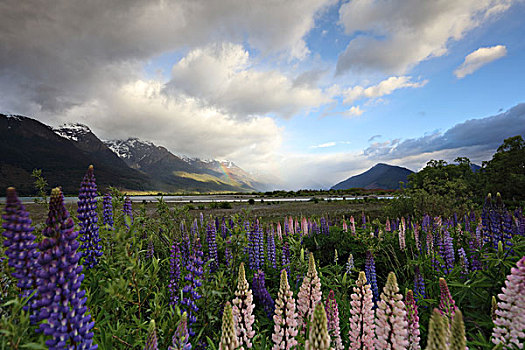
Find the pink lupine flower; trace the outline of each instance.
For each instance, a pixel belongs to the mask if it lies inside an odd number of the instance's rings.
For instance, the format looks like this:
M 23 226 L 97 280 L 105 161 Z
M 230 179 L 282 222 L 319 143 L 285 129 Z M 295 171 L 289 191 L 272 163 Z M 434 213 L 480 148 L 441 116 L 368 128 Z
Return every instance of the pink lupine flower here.
M 502 344 L 504 349 L 510 349 L 514 348 L 523 349 L 523 340 L 525 336 L 525 256 L 518 260 L 517 267 L 511 269 L 511 274 L 507 276 L 502 292 L 498 297 L 501 301 L 497 303 L 496 318 L 494 322 L 495 326 L 492 335 L 492 342 L 495 344 Z
M 445 279 L 440 277 L 439 282 L 441 295 L 440 293 L 440 302 L 439 309 L 442 315 L 447 316 L 447 320 L 449 325 L 450 325 L 454 315 L 456 308 L 454 299 L 452 297 Z
M 408 290 L 406 297 L 406 308 L 408 327 L 408 341 L 409 343 L 408 350 L 420 350 L 420 335 L 419 324 L 418 309 L 414 297 L 412 290 Z
M 391 226 L 389 218 L 387 218 L 385 225 L 385 231 L 387 232 L 391 232 Z
M 313 253 L 309 253 L 309 267 L 298 294 L 298 307 L 299 315 L 304 332 L 306 329 L 307 320 L 310 320 L 314 311 L 315 305 L 321 301 L 322 296 L 320 280 L 317 273 Z
M 408 326 L 406 314 L 406 307 L 402 300 L 402 296 L 399 292 L 396 275 L 391 271 L 388 276 L 387 282 L 380 297 L 376 311 L 376 349 L 387 350 L 387 349 L 398 350 L 405 350 L 408 346 Z
M 332 335 L 332 344 L 334 349 L 339 350 L 344 350 L 344 346 L 342 343 L 340 332 L 339 317 L 337 301 L 336 301 L 334 292 L 335 291 L 331 290 L 327 299 L 326 302 L 325 308 L 327 316 L 327 322 L 328 330 Z
M 306 218 L 304 216 L 301 221 L 301 229 L 303 233 L 303 235 L 308 235 L 309 231 L 308 233 L 308 223 Z
M 345 220 L 343 220 L 342 227 L 343 231 L 346 233 L 348 232 L 348 228 L 347 224 Z
M 356 236 L 356 230 L 354 217 L 352 216 L 350 217 L 351 231 L 352 235 Z
M 282 234 L 282 230 L 280 222 L 280 220 L 277 224 L 277 236 L 280 241 L 284 240 L 283 239 Z
M 351 311 L 349 333 L 350 349 L 356 349 L 371 350 L 375 349 L 375 328 L 372 295 L 371 287 L 367 282 L 365 273 L 362 270 L 356 283 L 357 287 L 353 288 L 354 292 L 351 296 Z
M 287 273 L 284 268 L 281 272 L 280 287 L 277 300 L 275 302 L 275 312 L 273 319 L 275 324 L 272 339 L 274 343 L 273 350 L 283 349 L 287 350 L 296 347 L 298 343 L 295 338 L 298 332 L 297 330 L 298 326 L 296 308 L 296 304 L 288 282 Z
M 247 281 L 245 275 L 244 263 L 241 263 L 239 268 L 237 289 L 235 293 L 236 298 L 232 300 L 233 305 L 232 309 L 236 333 L 241 346 L 245 345 L 248 349 L 252 347 L 251 339 L 255 336 L 255 332 L 252 328 L 252 324 L 254 323 L 254 319 L 253 310 L 255 306 L 253 302 L 253 295 L 250 289 Z

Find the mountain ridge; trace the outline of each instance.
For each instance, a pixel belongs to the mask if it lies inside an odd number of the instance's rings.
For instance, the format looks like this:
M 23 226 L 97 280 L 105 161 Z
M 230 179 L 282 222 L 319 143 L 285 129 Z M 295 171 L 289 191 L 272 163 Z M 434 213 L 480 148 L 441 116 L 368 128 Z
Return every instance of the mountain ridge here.
M 350 177 L 342 181 L 330 188 L 336 190 L 341 189 L 360 188 L 369 189 L 387 189 L 391 190 L 398 189 L 400 181 L 407 182 L 407 177 L 414 172 L 406 168 L 382 163 L 378 163 L 368 170 L 362 173 Z

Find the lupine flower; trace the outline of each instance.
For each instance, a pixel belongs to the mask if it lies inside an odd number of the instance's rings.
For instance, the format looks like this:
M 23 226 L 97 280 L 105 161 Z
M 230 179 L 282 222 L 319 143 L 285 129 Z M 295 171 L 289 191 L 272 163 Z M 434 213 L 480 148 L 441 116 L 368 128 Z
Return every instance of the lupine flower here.
M 504 349 L 510 349 L 514 347 L 522 349 L 523 345 L 522 341 L 525 337 L 525 304 L 525 256 L 518 261 L 517 266 L 511 269 L 511 274 L 507 276 L 502 292 L 498 297 L 501 301 L 497 305 L 495 324 L 492 335 L 492 342 L 495 344 L 502 344 Z
M 81 254 L 77 251 L 79 244 L 77 240 L 78 232 L 74 231 L 74 223 L 64 205 L 64 198 L 60 188 L 54 188 L 51 193 L 48 218 L 46 222 L 46 227 L 42 233 L 44 238 L 39 245 L 40 254 L 38 258 L 39 269 L 37 275 L 38 297 L 35 301 L 34 306 L 37 312 L 31 317 L 33 321 L 47 320 L 39 325 L 39 331 L 48 336 L 52 337 L 45 342 L 50 349 L 74 348 L 81 349 L 95 349 L 99 346 L 91 344 L 93 335 L 91 330 L 94 325 L 85 305 L 85 291 L 80 289 L 84 276 L 81 272 L 83 267 L 78 264 Z
M 338 253 L 336 248 L 334 251 L 334 264 L 337 265 L 338 259 Z
M 181 254 L 179 246 L 175 241 L 171 246 L 170 267 L 170 282 L 168 287 L 170 294 L 170 305 L 175 306 L 179 298 L 179 283 L 181 271 Z
M 268 258 L 269 262 L 275 270 L 277 268 L 276 261 L 275 241 L 274 238 L 273 225 L 267 233 L 267 239 L 268 241 L 267 246 L 267 250 Z
M 455 260 L 454 253 L 453 239 L 450 235 L 449 231 L 445 229 L 443 237 L 443 252 L 442 256 L 445 263 L 444 273 L 449 274 L 452 269 L 453 269 Z
M 456 310 L 455 302 L 452 297 L 445 279 L 440 277 L 439 281 L 440 289 L 440 302 L 439 309 L 442 315 L 447 317 L 448 324 L 450 324 Z
M 417 301 L 421 299 L 425 299 L 426 297 L 425 285 L 423 277 L 420 271 L 420 269 L 418 265 L 417 264 L 414 268 L 415 273 L 414 280 L 414 299 Z
M 353 288 L 354 292 L 351 296 L 352 301 L 351 302 L 349 335 L 350 349 L 356 349 L 371 350 L 375 349 L 374 338 L 375 340 L 375 328 L 373 307 L 372 296 L 372 292 L 370 286 L 367 282 L 365 273 L 361 271 L 358 279 L 356 282 L 357 287 Z
M 196 322 L 196 315 L 195 313 L 199 311 L 196 301 L 201 298 L 201 296 L 196 289 L 202 286 L 201 278 L 203 274 L 203 270 L 202 266 L 203 264 L 201 247 L 199 238 L 197 238 L 193 253 L 191 255 L 186 266 L 187 274 L 184 278 L 187 282 L 183 289 L 184 296 L 182 300 L 183 309 L 188 313 L 189 332 L 190 336 L 194 336 L 196 334 L 190 326 Z
M 3 244 L 6 248 L 5 253 L 8 259 L 8 266 L 14 269 L 12 276 L 18 280 L 17 285 L 22 291 L 22 297 L 28 297 L 36 287 L 36 274 L 38 269 L 37 260 L 39 253 L 36 249 L 38 244 L 35 241 L 35 236 L 33 232 L 32 222 L 24 206 L 20 201 L 14 188 L 10 186 L 7 190 L 5 213 L 2 217 L 3 221 L 2 226 L 4 230 L 2 234 L 5 238 Z
M 343 232 L 347 233 L 348 231 L 348 227 L 346 222 L 343 218 L 342 227 Z
M 103 254 L 99 236 L 98 217 L 96 210 L 97 206 L 97 188 L 94 175 L 94 169 L 92 165 L 90 165 L 86 174 L 84 177 L 80 187 L 77 214 L 79 221 L 80 230 L 79 235 L 79 240 L 82 242 L 81 247 L 83 259 L 83 265 L 88 269 L 93 267 L 98 264 L 98 258 Z
M 148 337 L 145 345 L 144 350 L 158 350 L 158 344 L 156 330 L 155 326 L 155 322 L 152 320 L 149 327 Z
M 302 235 L 307 235 L 309 234 L 308 225 L 307 219 L 304 216 L 301 221 L 301 225 Z
M 184 312 L 179 323 L 175 332 L 172 338 L 172 346 L 168 346 L 168 350 L 191 350 L 192 346 L 189 340 L 189 336 L 187 324 L 187 314 L 188 313 Z
M 283 246 L 282 247 L 282 267 L 287 270 L 288 274 L 290 273 L 290 252 L 288 242 L 284 242 Z
M 308 339 L 305 344 L 305 350 L 328 350 L 330 347 L 330 335 L 328 334 L 326 314 L 324 308 L 321 303 L 318 303 L 315 308 L 313 315 L 312 314 L 311 326 Z
M 451 335 L 449 341 L 450 345 L 449 350 L 463 350 L 467 349 L 466 343 L 465 330 L 465 326 L 463 321 L 463 317 L 461 312 L 458 308 L 455 313 L 452 321 L 451 330 Z
M 390 272 L 385 286 L 376 310 L 376 348 L 381 349 L 394 349 L 399 350 L 408 348 L 408 326 L 405 305 L 402 300 L 402 296 L 399 292 L 396 275 L 392 272 Z
M 365 268 L 366 280 L 370 283 L 373 295 L 373 300 L 375 305 L 376 304 L 379 298 L 379 292 L 377 284 L 375 266 L 375 262 L 373 256 L 370 251 L 367 251 L 366 256 Z
M 252 284 L 255 297 L 257 298 L 258 303 L 262 306 L 268 317 L 271 319 L 274 312 L 275 305 L 273 300 L 265 286 L 265 276 L 264 271 L 258 270 L 254 275 Z
M 448 327 L 446 324 L 445 317 L 441 315 L 440 311 L 438 309 L 434 309 L 433 313 L 430 319 L 429 326 L 426 350 L 449 350 L 448 341 Z
M 406 311 L 408 326 L 408 350 L 420 350 L 420 337 L 419 322 L 418 309 L 414 297 L 413 290 L 408 290 L 406 297 Z
M 349 274 L 351 273 L 353 268 L 355 267 L 354 264 L 354 259 L 352 254 L 350 252 L 346 265 L 346 273 Z
M 132 206 L 132 202 L 129 196 L 126 196 L 123 206 L 123 214 L 128 216 L 131 220 L 132 223 L 133 221 Z
M 274 343 L 273 350 L 294 348 L 297 344 L 295 337 L 298 333 L 297 329 L 298 325 L 297 319 L 298 315 L 295 311 L 296 305 L 293 295 L 289 285 L 286 271 L 284 268 L 281 272 L 280 283 L 280 288 L 278 293 L 278 297 L 275 303 L 275 313 L 273 317 L 274 323 L 274 331 L 272 335 L 272 339 Z
M 465 251 L 463 247 L 462 247 L 458 249 L 458 253 L 462 270 L 462 275 L 467 275 L 469 271 L 469 264 Z
M 235 297 L 232 302 L 234 304 L 232 309 L 236 332 L 240 345 L 248 348 L 252 347 L 251 339 L 255 336 L 255 332 L 252 328 L 254 320 L 253 310 L 255 306 L 253 302 L 253 296 L 245 276 L 244 263 L 241 263 L 239 268 L 237 289 L 235 292 Z
M 280 222 L 278 222 L 277 225 L 277 236 L 280 241 L 282 241 L 283 240 L 282 235 L 282 231 Z
M 327 317 L 327 323 L 328 331 L 332 334 L 333 346 L 336 350 L 344 350 L 344 345 L 343 345 L 340 333 L 339 317 L 337 301 L 336 301 L 334 292 L 335 291 L 331 290 L 328 297 L 326 301 L 325 309 Z
M 387 218 L 385 225 L 385 231 L 387 232 L 391 232 L 391 227 L 389 218 Z
M 321 283 L 317 273 L 313 253 L 309 253 L 309 266 L 307 274 L 304 279 L 298 294 L 298 305 L 299 317 L 304 328 L 307 324 L 307 320 L 310 320 L 314 311 L 315 305 L 321 301 L 322 296 L 321 287 Z
M 223 312 L 222 321 L 222 328 L 221 337 L 219 345 L 219 350 L 232 350 L 239 349 L 240 345 L 236 334 L 234 322 L 234 316 L 233 318 L 231 303 L 227 302 Z
M 350 224 L 351 224 L 350 226 L 352 235 L 356 236 L 356 230 L 354 217 L 352 215 L 350 218 Z
M 418 223 L 416 223 L 414 227 L 414 231 L 413 232 L 417 250 L 416 254 L 417 253 L 418 255 L 421 250 L 420 233 L 420 227 Z
M 406 247 L 405 238 L 406 226 L 404 217 L 402 217 L 401 222 L 400 229 L 398 232 L 399 245 L 400 249 L 404 251 Z
M 103 201 L 103 225 L 105 225 L 109 230 L 113 230 L 114 221 L 113 218 L 113 213 L 112 198 L 110 193 L 108 193 L 104 196 Z
M 225 247 L 225 262 L 227 267 L 230 267 L 232 262 L 232 255 L 230 245 L 231 247 L 231 240 L 228 239 L 226 242 Z
M 323 216 L 320 220 L 321 232 L 321 234 L 325 234 L 328 235 L 329 233 L 329 227 L 325 218 Z
M 211 259 L 210 268 L 211 272 L 213 272 L 217 270 L 219 265 L 218 262 L 218 255 L 216 239 L 216 230 L 214 225 L 208 223 L 207 230 L 208 255 L 210 261 Z
M 146 255 L 146 259 L 150 259 L 154 257 L 154 246 L 153 239 L 149 237 L 148 244 Z

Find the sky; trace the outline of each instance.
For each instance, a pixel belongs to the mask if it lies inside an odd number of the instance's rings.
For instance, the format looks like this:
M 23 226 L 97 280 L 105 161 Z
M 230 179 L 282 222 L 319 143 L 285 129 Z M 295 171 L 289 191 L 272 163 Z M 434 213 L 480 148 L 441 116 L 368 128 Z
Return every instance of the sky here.
M 380 162 L 402 166 L 418 171 L 431 159 L 443 159 L 450 162 L 461 155 L 478 164 L 489 159 L 505 138 L 525 133 L 525 0 L 353 0 L 347 1 L 325 0 L 151 0 L 53 0 L 3 0 L 0 6 L 0 112 L 30 116 L 55 127 L 68 121 L 86 124 L 103 140 L 136 137 L 167 147 L 172 153 L 194 157 L 230 160 L 260 179 L 280 189 L 327 188 Z

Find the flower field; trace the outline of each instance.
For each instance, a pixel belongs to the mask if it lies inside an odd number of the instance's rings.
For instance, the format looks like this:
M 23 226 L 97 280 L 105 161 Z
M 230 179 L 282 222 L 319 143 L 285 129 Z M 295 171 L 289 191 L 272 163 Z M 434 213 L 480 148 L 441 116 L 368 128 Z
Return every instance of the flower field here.
M 191 216 L 189 212 L 170 208 L 161 200 L 152 216 L 120 193 L 105 194 L 98 200 L 94 169 L 90 166 L 80 186 L 77 213 L 68 213 L 60 188 L 52 189 L 46 223 L 34 226 L 13 188 L 9 188 L 2 218 L 2 245 L 0 268 L 0 349 L 220 349 L 490 349 L 522 349 L 525 336 L 525 217 L 521 210 L 507 210 L 498 196 L 488 196 L 482 211 L 455 214 L 451 217 L 405 217 L 380 220 L 368 217 L 366 212 L 360 217 L 291 217 L 284 213 L 281 220 L 273 222 L 244 213 L 221 217 Z

